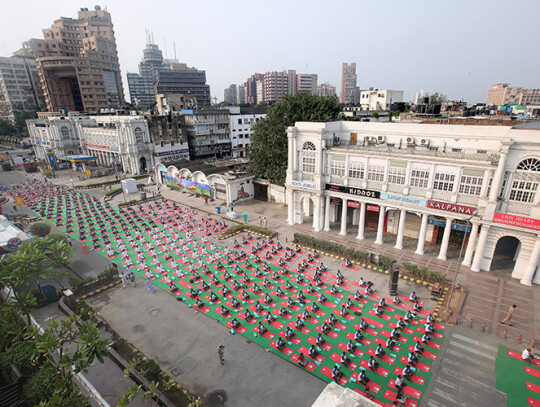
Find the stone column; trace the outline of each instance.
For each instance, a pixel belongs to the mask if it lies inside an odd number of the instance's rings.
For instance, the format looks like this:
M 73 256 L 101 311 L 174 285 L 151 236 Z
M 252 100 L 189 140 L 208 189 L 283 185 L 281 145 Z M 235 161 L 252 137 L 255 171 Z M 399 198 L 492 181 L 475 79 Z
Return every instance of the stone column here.
M 473 223 L 469 238 L 468 244 L 466 250 L 462 264 L 463 265 L 469 267 L 470 267 L 473 255 L 475 245 L 477 236 L 478 234 L 479 224 L 477 223 Z
M 400 212 L 400 217 L 399 221 L 397 239 L 394 248 L 399 249 L 403 249 L 403 245 L 404 231 L 406 216 L 406 211 L 407 210 L 403 209 Z
M 357 239 L 363 240 L 364 238 L 365 218 L 366 204 L 365 202 L 361 202 L 360 213 L 359 219 L 358 230 Z
M 295 223 L 294 220 L 294 191 L 289 189 L 287 191 L 288 217 L 287 221 L 289 225 L 293 225 Z
M 325 209 L 324 232 L 325 231 L 330 231 L 330 196 L 326 196 Z
M 343 198 L 342 202 L 342 206 L 341 223 L 341 229 L 339 234 L 345 236 L 347 233 L 346 229 L 347 225 L 346 223 L 347 221 L 347 206 L 348 200 Z
M 479 272 L 484 250 L 487 240 L 488 234 L 490 227 L 489 225 L 482 225 L 480 232 L 479 238 L 472 264 L 471 270 L 475 272 Z
M 384 228 L 384 222 L 386 210 L 385 206 L 380 206 L 379 209 L 379 215 L 377 233 L 377 237 L 375 243 L 376 244 L 383 244 Z
M 428 217 L 430 216 L 427 214 L 422 214 L 421 226 L 418 238 L 417 248 L 415 252 L 417 254 L 423 255 L 424 253 L 424 249 L 427 231 Z
M 447 260 L 447 255 L 446 257 L 449 241 L 450 235 L 452 228 L 452 223 L 453 219 L 451 218 L 446 218 L 446 223 L 440 250 L 439 254 L 437 258 L 441 260 Z
M 530 257 L 527 267 L 524 274 L 520 281 L 520 283 L 524 285 L 531 286 L 533 278 L 537 269 L 540 258 L 540 236 L 537 235 L 537 238 Z
M 314 217 L 313 222 L 313 227 L 316 232 L 320 232 L 322 230 L 321 226 L 322 210 L 322 196 L 317 196 L 316 200 L 313 217 Z
M 497 168 L 494 175 L 493 180 L 490 191 L 489 198 L 489 202 L 496 202 L 503 180 L 505 167 L 507 156 L 508 150 L 507 146 L 506 149 L 501 152 Z M 503 145 L 504 147 L 504 142 Z

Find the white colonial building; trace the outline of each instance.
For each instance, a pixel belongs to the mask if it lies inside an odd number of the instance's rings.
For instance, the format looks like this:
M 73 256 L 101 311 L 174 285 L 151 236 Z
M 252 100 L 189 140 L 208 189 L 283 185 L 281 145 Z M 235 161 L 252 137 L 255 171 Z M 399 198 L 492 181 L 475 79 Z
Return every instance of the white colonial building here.
M 449 244 L 459 245 L 466 238 L 463 263 L 474 271 L 498 269 L 502 263 L 510 267 L 513 276 L 525 284 L 540 283 L 540 272 L 537 272 L 540 256 L 540 128 L 530 128 L 399 123 L 369 123 L 347 122 L 313 123 L 300 122 L 288 129 L 289 158 L 286 182 L 289 224 L 303 223 L 309 218 L 315 231 L 328 230 L 337 223 L 340 235 L 351 233 L 351 227 L 358 239 L 365 239 L 367 227 L 376 230 L 375 243 L 382 244 L 385 233 L 393 234 L 396 249 L 402 249 L 405 236 L 416 239 L 416 254 L 424 254 L 426 240 L 440 246 L 437 258 L 446 260 Z
M 150 138 L 147 120 L 142 116 L 50 116 L 45 118 L 27 121 L 30 137 L 38 160 L 51 163 L 66 157 L 82 155 L 87 156 L 93 156 L 98 164 L 106 166 L 113 166 L 119 171 L 134 174 L 144 173 L 151 170 L 154 164 L 154 146 Z

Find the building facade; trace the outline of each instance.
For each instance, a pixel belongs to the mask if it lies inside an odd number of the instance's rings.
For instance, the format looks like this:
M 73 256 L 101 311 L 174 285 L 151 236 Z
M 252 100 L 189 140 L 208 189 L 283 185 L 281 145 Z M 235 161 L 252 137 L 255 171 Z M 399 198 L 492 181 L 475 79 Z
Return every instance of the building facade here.
M 50 29 L 43 29 L 44 39 L 33 39 L 29 41 L 36 60 L 38 72 L 47 108 L 51 113 L 63 109 L 74 111 L 98 112 L 102 109 L 116 109 L 124 106 L 124 96 L 116 44 L 111 15 L 96 5 L 95 10 L 80 9 L 77 19 L 61 18 L 55 21 Z
M 328 83 L 326 83 L 317 86 L 317 95 L 320 96 L 335 96 L 336 94 L 336 87 Z
M 357 88 L 357 84 L 356 63 L 344 63 L 342 64 L 341 87 L 340 100 L 339 100 L 341 104 L 351 104 L 355 103 L 356 97 Z
M 529 105 L 540 105 L 540 89 L 529 89 L 521 87 L 510 87 L 508 83 L 498 83 L 488 90 L 488 95 L 486 100 L 486 104 L 500 106 L 508 104 Z
M 403 102 L 404 91 L 392 90 L 364 90 L 360 92 L 360 98 L 359 102 L 360 104 L 361 110 L 368 111 L 388 111 L 393 103 Z
M 190 157 L 191 159 L 228 158 L 232 155 L 229 125 L 229 111 L 225 109 L 210 109 L 204 110 L 184 111 Z
M 289 94 L 289 76 L 287 71 L 283 71 L 279 72 L 276 71 L 272 72 L 268 72 L 264 74 L 263 91 L 263 101 L 268 102 L 276 102 L 282 100 L 285 95 Z
M 158 70 L 156 76 L 155 93 L 164 95 L 171 94 L 180 94 L 195 100 L 198 108 L 210 107 L 211 103 L 210 86 L 206 84 L 206 72 L 195 68 L 191 68 L 184 64 L 172 64 L 172 70 Z
M 148 122 L 148 127 L 151 141 L 153 145 L 153 159 L 155 164 L 162 163 L 166 164 L 171 161 L 184 160 L 189 160 L 189 147 L 187 141 L 187 132 L 185 122 L 185 117 L 182 115 L 169 115 L 153 115 L 146 118 Z
M 35 61 L 33 57 L 29 58 L 21 57 L 0 57 L 0 119 L 14 123 L 14 111 L 21 111 L 31 113 L 40 110 L 45 107 L 43 95 L 40 85 Z
M 143 51 L 143 58 L 139 64 L 139 73 L 128 73 L 127 76 L 130 97 L 132 104 L 146 108 L 152 106 L 156 101 L 154 86 L 156 82 L 156 71 L 167 69 L 167 66 L 164 65 L 162 52 L 157 45 L 148 41 Z
M 305 91 L 309 92 L 314 95 L 318 94 L 317 93 L 317 74 L 297 74 L 296 80 L 297 84 L 297 92 Z
M 148 123 L 143 116 L 50 116 L 44 119 L 28 120 L 27 124 L 31 140 L 38 160 L 51 163 L 56 162 L 64 157 L 80 155 L 95 156 L 98 164 L 104 166 L 110 166 L 125 173 L 138 174 L 145 173 L 150 170 L 154 164 L 154 147 L 149 134 Z
M 230 105 L 236 105 L 238 104 L 237 93 L 237 85 L 232 83 L 229 87 L 224 90 L 224 102 Z
M 333 230 L 342 235 L 353 233 L 360 240 L 365 239 L 367 228 L 376 231 L 375 244 L 392 241 L 397 249 L 403 249 L 404 237 L 416 239 L 416 254 L 424 254 L 426 240 L 438 247 L 438 258 L 446 261 L 449 245 L 459 246 L 466 238 L 463 264 L 473 271 L 507 271 L 524 284 L 540 283 L 540 274 L 537 270 L 540 260 L 540 143 L 540 128 L 527 128 L 488 126 L 469 126 L 393 123 L 332 122 L 328 123 L 300 123 L 288 128 L 289 157 L 286 183 L 289 225 L 311 221 L 315 231 Z
M 249 147 L 251 143 L 251 138 L 253 131 L 251 127 L 261 119 L 266 117 L 266 108 L 262 107 L 259 108 L 255 107 L 243 108 L 245 107 L 240 107 L 236 108 L 229 108 L 230 116 L 229 115 L 232 156 L 234 158 L 247 158 Z
M 257 82 L 262 82 L 264 79 L 264 74 L 255 73 L 248 78 L 245 83 L 246 91 L 246 103 L 252 104 L 252 105 L 260 103 L 263 99 L 258 99 L 258 93 Z

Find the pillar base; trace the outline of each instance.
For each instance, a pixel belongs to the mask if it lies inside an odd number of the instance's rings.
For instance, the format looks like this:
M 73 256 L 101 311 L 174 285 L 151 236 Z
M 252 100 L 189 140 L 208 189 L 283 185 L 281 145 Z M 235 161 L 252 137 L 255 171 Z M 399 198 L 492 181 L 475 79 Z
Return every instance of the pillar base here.
M 347 234 L 347 232 L 340 232 L 339 235 L 346 236 Z
M 460 264 L 466 267 L 470 267 L 471 266 L 471 262 L 468 262 L 464 261 Z
M 474 272 L 480 272 L 480 269 L 479 268 L 471 267 L 470 270 Z
M 416 249 L 415 254 L 422 255 L 424 254 L 424 250 L 417 250 Z
M 397 249 L 402 250 L 403 248 L 403 246 L 401 245 L 395 245 L 394 248 Z
M 316 232 L 319 232 L 323 230 L 320 228 L 314 228 L 315 233 Z
M 363 240 L 365 239 L 365 237 L 360 235 L 357 235 L 356 239 Z
M 328 232 L 332 230 L 330 228 L 326 228 L 326 226 L 323 230 Z
M 447 256 L 438 256 L 437 259 L 445 261 L 447 260 Z
M 520 284 L 527 286 L 532 286 L 532 282 L 526 281 L 525 282 L 522 278 L 520 281 Z
M 377 240 L 373 243 L 381 245 L 383 244 L 383 241 L 379 241 Z

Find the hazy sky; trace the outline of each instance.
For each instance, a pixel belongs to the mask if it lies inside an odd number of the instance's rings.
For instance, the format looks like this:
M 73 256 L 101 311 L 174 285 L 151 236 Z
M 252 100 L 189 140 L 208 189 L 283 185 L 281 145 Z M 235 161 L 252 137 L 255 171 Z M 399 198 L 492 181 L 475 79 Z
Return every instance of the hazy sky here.
M 309 73 L 318 73 L 319 83 L 328 82 L 336 86 L 339 93 L 342 62 L 357 62 L 358 86 L 363 89 L 371 87 L 404 90 L 407 101 L 413 91 L 442 92 L 452 99 L 462 99 L 468 102 L 484 102 L 489 86 L 497 82 L 509 82 L 513 85 L 540 88 L 540 1 L 472 0 L 317 1 L 273 0 L 264 2 L 253 0 L 207 1 L 203 0 L 145 1 L 109 0 L 105 3 L 91 3 L 69 0 L 20 0 L 4 5 L 0 18 L 0 55 L 11 55 L 23 41 L 32 37 L 42 38 L 41 28 L 49 27 L 59 16 L 76 17 L 79 7 L 93 8 L 94 4 L 105 6 L 112 15 L 126 95 L 128 97 L 126 72 L 137 72 L 145 41 L 145 27 L 153 32 L 155 41 L 169 58 L 173 58 L 173 41 L 179 61 L 205 70 L 212 95 L 222 101 L 224 88 L 233 83 L 242 83 L 251 73 L 290 69 Z

